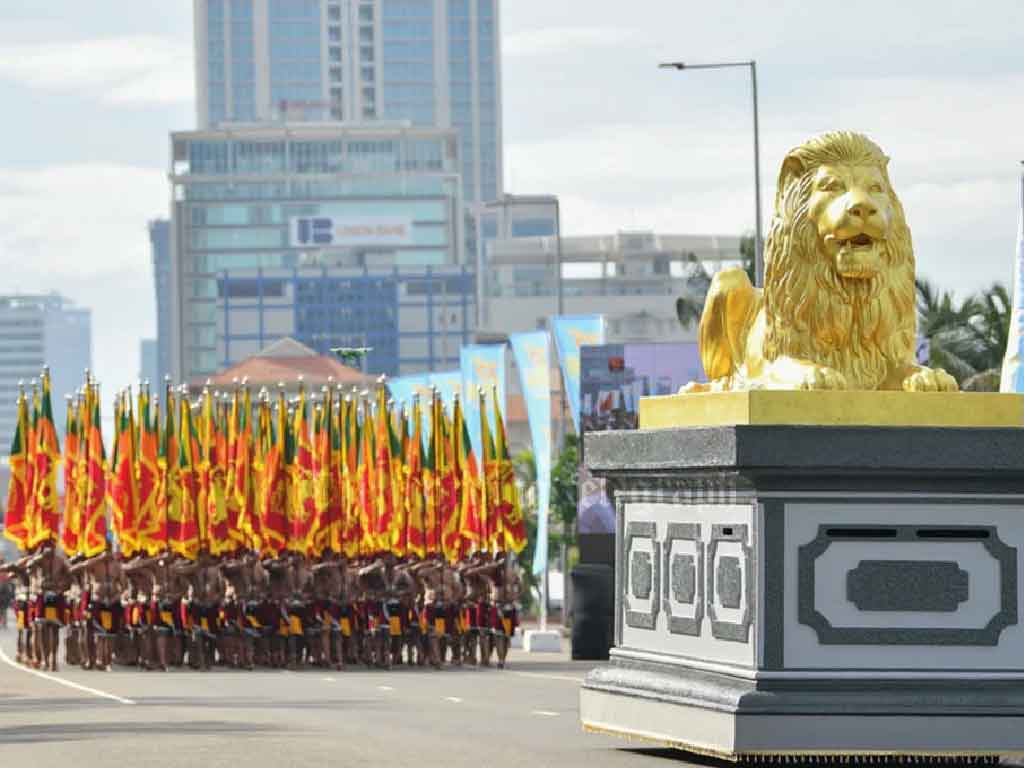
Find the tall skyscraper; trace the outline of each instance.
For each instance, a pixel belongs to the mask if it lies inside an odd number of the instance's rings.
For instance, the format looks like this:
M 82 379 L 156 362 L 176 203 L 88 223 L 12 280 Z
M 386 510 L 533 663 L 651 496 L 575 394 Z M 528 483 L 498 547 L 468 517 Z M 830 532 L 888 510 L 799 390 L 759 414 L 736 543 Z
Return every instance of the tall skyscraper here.
M 91 367 L 91 310 L 76 307 L 67 299 L 57 294 L 0 296 L 0 456 L 8 456 L 17 421 L 17 401 L 19 389 L 23 386 L 27 394 L 31 392 L 31 381 L 38 378 L 44 365 L 50 365 L 54 415 L 59 435 L 63 435 L 66 424 L 65 394 L 72 394 L 81 383 L 84 369 Z
M 172 351 L 173 324 L 172 315 L 172 285 L 171 222 L 166 219 L 155 219 L 148 224 L 151 247 L 151 255 L 154 277 L 157 329 L 152 384 L 155 386 L 171 373 L 173 360 Z
M 241 122 L 410 120 L 413 125 L 455 129 L 459 137 L 464 202 L 475 219 L 482 203 L 497 199 L 502 193 L 501 72 L 499 36 L 498 0 L 194 0 L 198 128 L 205 129 Z

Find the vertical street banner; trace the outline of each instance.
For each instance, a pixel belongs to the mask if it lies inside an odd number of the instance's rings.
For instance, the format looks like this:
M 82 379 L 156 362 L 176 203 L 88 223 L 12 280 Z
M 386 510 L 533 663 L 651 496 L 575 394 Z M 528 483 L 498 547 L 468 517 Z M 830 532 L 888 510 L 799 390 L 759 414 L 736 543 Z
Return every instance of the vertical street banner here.
M 505 355 L 506 347 L 503 343 L 489 345 L 468 345 L 461 348 L 460 356 L 464 396 L 463 401 L 465 417 L 473 450 L 478 458 L 483 456 L 480 401 L 479 392 L 483 391 L 489 404 L 495 390 L 497 391 L 499 408 L 504 418 L 506 414 L 505 405 Z
M 563 315 L 550 318 L 560 362 L 564 385 L 576 433 L 580 435 L 580 369 L 580 348 L 585 345 L 604 345 L 605 338 L 604 315 L 583 315 L 567 316 Z
M 1021 362 L 1024 357 L 1024 170 L 1021 172 L 1018 229 L 1014 267 L 1013 299 L 1007 349 L 1003 364 L 1000 387 L 1000 392 L 1024 393 L 1024 367 Z
M 551 391 L 548 333 L 541 331 L 511 334 L 510 340 L 521 383 L 532 440 L 537 479 L 537 537 L 533 561 L 533 574 L 538 575 L 546 571 L 548 556 L 548 512 L 550 493 L 552 461 L 551 454 Z

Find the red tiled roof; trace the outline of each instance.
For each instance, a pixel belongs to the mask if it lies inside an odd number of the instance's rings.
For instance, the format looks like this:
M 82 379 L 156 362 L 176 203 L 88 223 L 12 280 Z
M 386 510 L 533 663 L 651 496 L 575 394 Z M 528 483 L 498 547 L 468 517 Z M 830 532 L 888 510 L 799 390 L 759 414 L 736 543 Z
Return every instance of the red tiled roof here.
M 236 380 L 248 379 L 250 385 L 254 387 L 275 385 L 279 382 L 292 383 L 301 375 L 308 386 L 321 386 L 326 384 L 331 377 L 335 383 L 357 386 L 373 382 L 374 378 L 328 357 L 319 355 L 310 357 L 269 357 L 253 356 L 231 367 L 211 378 L 212 385 L 221 386 L 229 386 Z

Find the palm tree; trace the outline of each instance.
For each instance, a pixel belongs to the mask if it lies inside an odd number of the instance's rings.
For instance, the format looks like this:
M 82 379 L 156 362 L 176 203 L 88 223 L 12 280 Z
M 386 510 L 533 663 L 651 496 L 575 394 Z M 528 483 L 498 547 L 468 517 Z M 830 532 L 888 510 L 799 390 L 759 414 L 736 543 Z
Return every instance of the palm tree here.
M 684 278 L 687 282 L 686 293 L 676 299 L 676 315 L 683 328 L 690 328 L 700 320 L 706 295 L 711 283 L 711 277 L 705 265 L 691 252 L 686 255 L 684 262 Z
M 998 283 L 958 304 L 949 291 L 940 292 L 928 281 L 921 279 L 916 283 L 920 333 L 930 340 L 930 364 L 947 370 L 964 388 L 989 389 L 998 387 L 999 372 L 1006 349 L 1012 304 L 1006 287 Z

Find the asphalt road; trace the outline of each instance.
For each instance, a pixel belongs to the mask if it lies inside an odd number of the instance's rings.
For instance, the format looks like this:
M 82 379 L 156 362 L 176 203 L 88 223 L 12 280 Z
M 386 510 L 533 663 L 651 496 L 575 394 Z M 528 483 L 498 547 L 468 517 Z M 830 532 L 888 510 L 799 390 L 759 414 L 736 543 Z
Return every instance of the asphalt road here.
M 682 754 L 583 733 L 578 722 L 578 687 L 590 664 L 570 661 L 567 655 L 511 653 L 507 670 L 402 668 L 390 672 L 365 670 L 284 672 L 219 670 L 208 673 L 178 670 L 165 673 L 130 671 L 119 667 L 109 674 L 66 668 L 48 677 L 13 666 L 15 632 L 0 629 L 0 753 L 6 765 L 64 765 L 70 768 L 101 766 L 246 766 L 433 766 L 485 768 L 563 766 L 639 766 L 686 765 Z

